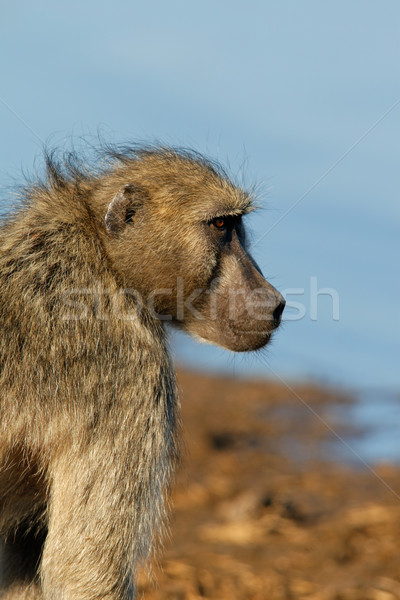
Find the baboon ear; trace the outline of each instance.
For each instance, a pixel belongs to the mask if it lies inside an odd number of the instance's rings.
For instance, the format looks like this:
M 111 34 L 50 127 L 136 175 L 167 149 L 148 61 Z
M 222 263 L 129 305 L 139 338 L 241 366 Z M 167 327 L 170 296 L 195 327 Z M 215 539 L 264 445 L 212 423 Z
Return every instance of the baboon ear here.
M 145 195 L 143 190 L 131 184 L 127 184 L 120 188 L 110 203 L 105 216 L 105 226 L 107 231 L 113 235 L 117 235 L 123 231 L 128 224 L 132 224 L 137 210 L 143 202 L 144 197 Z

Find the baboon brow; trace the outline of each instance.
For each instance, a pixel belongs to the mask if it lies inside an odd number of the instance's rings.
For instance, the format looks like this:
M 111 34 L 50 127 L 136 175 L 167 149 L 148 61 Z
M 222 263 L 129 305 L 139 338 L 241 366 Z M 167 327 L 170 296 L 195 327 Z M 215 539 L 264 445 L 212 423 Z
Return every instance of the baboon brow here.
M 235 217 L 239 218 L 244 216 L 255 210 L 255 208 L 252 203 L 250 199 L 248 199 L 246 204 L 244 202 L 242 206 L 231 206 L 227 205 L 216 207 L 205 215 L 205 221 L 210 223 L 213 219 L 220 218 L 227 218 L 225 217 L 235 218 Z

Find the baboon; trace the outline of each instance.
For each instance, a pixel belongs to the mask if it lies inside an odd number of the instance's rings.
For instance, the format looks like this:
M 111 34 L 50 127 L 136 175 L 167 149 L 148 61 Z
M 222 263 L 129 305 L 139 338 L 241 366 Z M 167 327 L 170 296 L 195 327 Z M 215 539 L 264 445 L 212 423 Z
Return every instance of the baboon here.
M 220 166 L 191 151 L 159 147 L 103 149 L 99 167 L 91 168 L 71 154 L 59 158 L 46 154 L 46 175 L 25 187 L 17 207 L 7 216 L 0 228 L 0 393 L 0 530 L 2 538 L 2 565 L 1 598 L 42 598 L 46 600 L 127 600 L 135 597 L 135 568 L 148 557 L 157 543 L 164 519 L 165 493 L 179 453 L 179 410 L 173 368 L 168 354 L 165 324 L 169 322 L 198 338 L 238 352 L 265 347 L 280 322 L 284 304 L 282 296 L 267 282 L 247 250 L 242 217 L 253 208 L 251 195 L 233 184 Z

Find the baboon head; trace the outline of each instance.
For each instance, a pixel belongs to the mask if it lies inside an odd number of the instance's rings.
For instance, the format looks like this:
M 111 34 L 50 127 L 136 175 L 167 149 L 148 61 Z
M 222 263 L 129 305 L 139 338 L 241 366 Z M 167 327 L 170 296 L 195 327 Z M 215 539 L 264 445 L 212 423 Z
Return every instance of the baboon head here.
M 255 350 L 267 344 L 274 329 L 278 327 L 285 304 L 283 297 L 264 277 L 247 250 L 243 217 L 254 208 L 249 195 L 231 183 L 220 167 L 193 153 L 168 150 L 143 150 L 133 159 L 125 160 L 118 174 L 121 185 L 118 189 L 102 191 L 105 235 L 105 244 L 114 267 L 119 273 L 126 288 L 134 291 L 158 318 L 169 321 L 200 339 L 236 351 Z

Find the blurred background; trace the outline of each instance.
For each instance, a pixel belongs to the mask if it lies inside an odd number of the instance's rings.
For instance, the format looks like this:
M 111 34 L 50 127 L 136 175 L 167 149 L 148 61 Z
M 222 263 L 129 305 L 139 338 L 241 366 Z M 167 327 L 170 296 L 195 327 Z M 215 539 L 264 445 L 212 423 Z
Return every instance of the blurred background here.
M 1 81 L 0 86 L 0 180 L 3 206 L 10 202 L 9 188 L 22 180 L 21 171 L 31 173 L 40 160 L 43 145 L 64 146 L 84 135 L 93 141 L 99 132 L 109 142 L 146 141 L 192 147 L 226 164 L 235 180 L 250 188 L 256 184 L 261 211 L 247 219 L 252 232 L 253 254 L 267 278 L 287 296 L 285 323 L 266 352 L 240 357 L 216 348 L 199 345 L 183 335 L 173 335 L 173 352 L 180 365 L 228 374 L 274 378 L 284 382 L 313 381 L 353 391 L 359 401 L 348 418 L 378 427 L 357 448 L 364 459 L 400 459 L 400 365 L 400 289 L 399 182 L 400 121 L 399 36 L 400 4 L 394 0 L 379 3 L 369 0 L 322 2 L 315 0 L 273 2 L 269 0 L 184 2 L 179 0 L 138 2 L 93 0 L 60 2 L 1 1 L 0 6 Z

